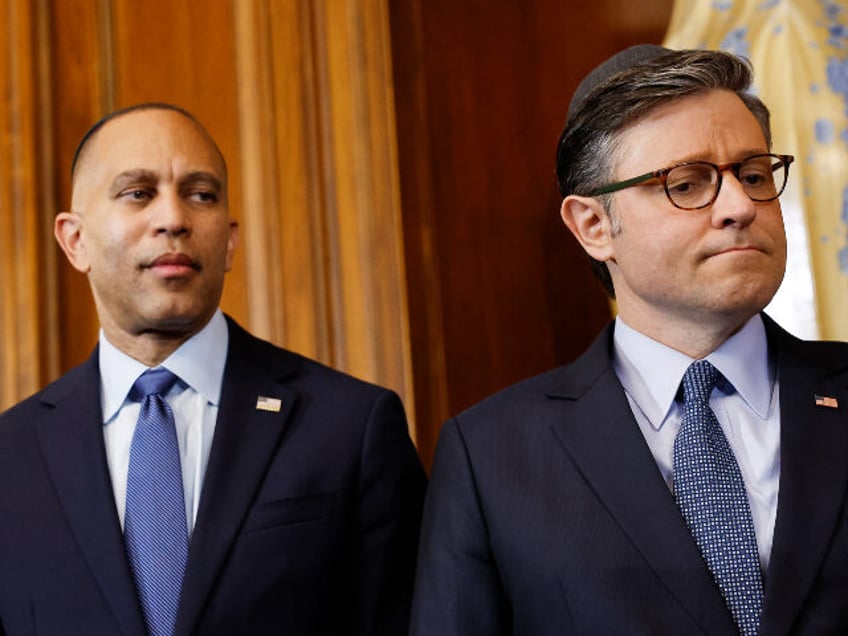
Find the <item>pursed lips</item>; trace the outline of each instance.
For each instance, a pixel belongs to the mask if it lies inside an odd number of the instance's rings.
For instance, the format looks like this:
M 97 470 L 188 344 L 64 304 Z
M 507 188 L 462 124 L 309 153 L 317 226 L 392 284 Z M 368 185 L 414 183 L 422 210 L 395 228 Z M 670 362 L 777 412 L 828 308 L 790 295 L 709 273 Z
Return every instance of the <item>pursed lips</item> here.
M 763 252 L 760 248 L 753 246 L 732 246 L 734 247 L 727 248 L 718 252 L 719 254 L 726 253 L 738 252 L 749 251 L 754 251 Z
M 201 268 L 200 264 L 186 254 L 180 253 L 170 253 L 161 255 L 143 266 L 143 269 L 151 269 L 162 275 L 168 277 L 181 276 L 194 271 L 199 271 Z
M 765 254 L 770 252 L 762 246 L 746 243 L 747 244 L 731 245 L 720 248 L 707 251 L 706 258 L 729 254 L 751 252 L 757 252 Z

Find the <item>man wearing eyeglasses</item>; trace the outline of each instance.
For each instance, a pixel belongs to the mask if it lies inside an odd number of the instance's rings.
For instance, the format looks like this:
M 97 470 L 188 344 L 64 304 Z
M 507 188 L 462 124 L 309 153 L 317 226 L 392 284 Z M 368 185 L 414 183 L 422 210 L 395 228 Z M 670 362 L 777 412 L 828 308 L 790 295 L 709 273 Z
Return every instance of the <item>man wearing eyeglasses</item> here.
M 751 68 L 740 58 L 714 51 L 674 51 L 644 44 L 619 53 L 586 76 L 574 95 L 556 155 L 563 221 L 587 253 L 600 279 L 617 304 L 617 318 L 574 363 L 508 388 L 445 423 L 437 449 L 425 511 L 413 613 L 413 635 L 504 634 L 848 634 L 848 344 L 798 341 L 762 312 L 783 280 L 786 242 L 779 200 L 794 157 L 772 152 L 768 109 L 750 90 Z

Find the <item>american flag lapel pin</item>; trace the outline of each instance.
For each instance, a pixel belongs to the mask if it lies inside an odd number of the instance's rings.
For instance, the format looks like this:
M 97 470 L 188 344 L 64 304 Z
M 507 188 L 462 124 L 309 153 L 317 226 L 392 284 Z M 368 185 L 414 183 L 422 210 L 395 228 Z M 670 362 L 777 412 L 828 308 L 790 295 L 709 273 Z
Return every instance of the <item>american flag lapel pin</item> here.
M 830 408 L 838 408 L 838 402 L 836 398 L 828 396 L 819 395 L 815 395 L 815 404 L 818 406 Z
M 256 409 L 257 410 L 272 412 L 280 412 L 282 405 L 282 400 L 277 398 L 262 396 L 257 396 Z

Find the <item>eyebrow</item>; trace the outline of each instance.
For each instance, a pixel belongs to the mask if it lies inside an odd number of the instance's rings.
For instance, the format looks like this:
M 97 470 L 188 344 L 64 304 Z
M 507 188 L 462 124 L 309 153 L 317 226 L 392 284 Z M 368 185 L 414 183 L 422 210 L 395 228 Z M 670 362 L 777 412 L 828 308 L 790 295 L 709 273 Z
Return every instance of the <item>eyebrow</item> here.
M 209 185 L 218 192 L 220 192 L 224 189 L 222 180 L 212 173 L 205 171 L 193 171 L 184 176 L 179 179 L 179 183 L 181 186 L 186 184 L 205 183 Z
M 748 148 L 733 154 L 735 157 L 734 161 L 742 161 L 750 157 L 771 152 L 768 148 Z M 686 163 L 700 162 L 717 163 L 709 158 L 707 154 L 699 153 L 675 161 L 673 165 L 678 165 Z
M 161 181 L 155 172 L 145 169 L 132 169 L 120 173 L 115 177 L 110 185 L 109 190 L 110 194 L 115 195 L 124 189 L 136 185 L 152 185 Z M 218 192 L 223 191 L 223 183 L 221 179 L 212 173 L 205 171 L 194 171 L 180 177 L 177 184 L 182 187 L 188 184 L 206 183 Z
M 119 173 L 112 181 L 108 190 L 111 195 L 116 195 L 124 189 L 132 185 L 149 185 L 158 181 L 157 176 L 151 171 L 143 169 L 134 169 Z

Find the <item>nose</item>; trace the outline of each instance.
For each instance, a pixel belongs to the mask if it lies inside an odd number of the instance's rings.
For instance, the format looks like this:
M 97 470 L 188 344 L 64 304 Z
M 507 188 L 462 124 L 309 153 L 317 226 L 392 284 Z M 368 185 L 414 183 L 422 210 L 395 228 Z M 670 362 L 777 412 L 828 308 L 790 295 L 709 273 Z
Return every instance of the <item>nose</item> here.
M 756 218 L 757 210 L 756 204 L 745 192 L 740 182 L 729 168 L 722 172 L 722 179 L 718 195 L 712 207 L 712 224 L 717 227 L 725 227 L 733 225 L 743 227 L 749 225 Z
M 175 236 L 183 234 L 190 234 L 191 228 L 190 212 L 186 203 L 177 193 L 164 192 L 158 197 L 155 205 L 151 206 L 151 225 L 155 234 L 164 233 Z

